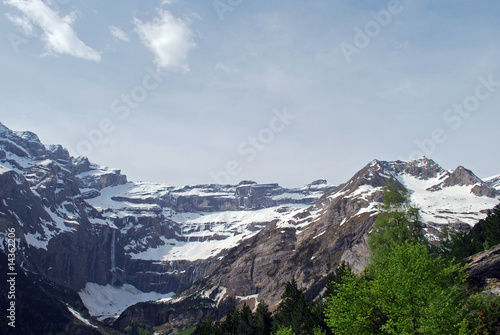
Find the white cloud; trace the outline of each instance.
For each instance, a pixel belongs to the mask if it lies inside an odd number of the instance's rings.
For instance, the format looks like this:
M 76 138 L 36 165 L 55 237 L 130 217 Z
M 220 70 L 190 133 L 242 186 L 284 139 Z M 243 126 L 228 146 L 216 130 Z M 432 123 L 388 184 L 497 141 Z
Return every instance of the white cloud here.
M 32 35 L 33 33 L 33 26 L 30 22 L 26 17 L 23 17 L 11 15 L 7 13 L 6 16 L 13 24 L 17 26 L 21 29 L 23 34 L 28 35 Z
M 40 0 L 5 0 L 4 3 L 16 8 L 23 13 L 23 17 L 13 17 L 8 19 L 12 21 L 17 25 L 21 25 L 22 29 L 31 32 L 34 25 L 40 26 L 42 33 L 41 39 L 45 41 L 48 52 L 58 54 L 65 54 L 84 59 L 95 61 L 100 61 L 101 58 L 100 53 L 89 47 L 80 40 L 71 26 L 74 20 L 74 15 L 70 15 L 62 16 L 46 4 Z
M 123 41 L 127 42 L 130 40 L 126 33 L 122 30 L 119 28 L 115 26 L 110 26 L 109 28 L 112 35 L 116 38 Z
M 159 8 L 159 16 L 152 19 L 152 21 L 143 23 L 140 19 L 134 18 L 135 29 L 144 45 L 155 55 L 155 62 L 158 68 L 167 69 L 180 69 L 186 71 L 190 70 L 187 61 L 187 55 L 189 51 L 196 46 L 192 36 L 192 32 L 189 26 L 190 22 L 175 17 L 168 11 Z

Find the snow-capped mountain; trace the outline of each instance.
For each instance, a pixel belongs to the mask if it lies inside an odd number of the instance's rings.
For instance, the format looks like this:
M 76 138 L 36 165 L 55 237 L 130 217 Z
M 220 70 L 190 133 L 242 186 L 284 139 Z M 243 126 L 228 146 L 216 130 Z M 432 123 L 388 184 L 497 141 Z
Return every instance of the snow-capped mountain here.
M 156 183 L 142 182 L 129 182 L 125 184 L 101 190 L 98 196 L 85 199 L 109 222 L 114 222 L 125 239 L 131 229 L 135 234 L 142 229 L 141 240 L 133 238 L 124 246 L 125 254 L 134 259 L 165 261 L 187 260 L 194 261 L 215 256 L 225 249 L 235 246 L 243 239 L 251 237 L 270 222 L 311 205 L 322 195 L 333 187 L 322 180 L 298 189 L 285 189 L 276 184 L 259 184 L 245 180 L 238 185 L 203 185 L 176 187 Z M 135 221 L 138 217 L 161 218 L 162 223 L 170 226 L 171 234 L 162 236 L 157 240 L 146 232 L 149 228 Z
M 368 262 L 369 252 L 366 241 L 366 234 L 371 230 L 378 204 L 382 201 L 383 189 L 391 178 L 396 185 L 409 189 L 412 202 L 421 209 L 424 226 L 430 239 L 436 238 L 443 226 L 450 226 L 457 229 L 466 229 L 486 215 L 486 211 L 497 205 L 500 199 L 497 191 L 479 179 L 470 171 L 462 167 L 447 172 L 433 161 L 424 157 L 410 162 L 387 162 L 374 160 L 358 172 L 347 182 L 326 193 L 312 206 L 272 222 L 250 239 L 244 240 L 224 257 L 215 271 L 166 303 L 149 306 L 148 313 L 142 321 L 154 323 L 153 315 L 163 315 L 168 312 L 170 317 L 167 321 L 175 325 L 177 320 L 196 319 L 196 314 L 186 311 L 185 306 L 195 305 L 207 315 L 211 315 L 227 306 L 245 303 L 254 309 L 259 301 L 265 300 L 273 310 L 280 301 L 286 282 L 294 275 L 299 286 L 304 289 L 308 297 L 315 298 L 326 283 L 327 275 L 345 260 L 355 272 L 361 272 Z M 137 320 L 134 316 L 145 311 L 141 307 L 133 306 L 124 312 L 116 324 L 126 325 Z
M 409 163 L 401 162 L 380 162 L 376 161 L 372 163 L 378 174 L 391 176 L 409 190 L 412 203 L 419 208 L 422 220 L 432 236 L 441 225 L 448 225 L 458 228 L 465 224 L 472 226 L 485 216 L 488 210 L 493 208 L 498 202 L 500 193 L 496 189 L 480 179 L 471 171 L 461 166 L 453 170 L 448 171 L 443 169 L 432 160 L 424 157 Z M 466 225 L 463 229 L 467 229 Z
M 205 261 L 212 257 L 224 257 L 220 254 L 255 234 L 272 221 L 303 209 L 312 204 L 333 187 L 321 179 L 298 189 L 285 189 L 276 184 L 259 184 L 246 180 L 237 185 L 200 185 L 177 187 L 149 182 L 130 182 L 117 170 L 92 164 L 85 157 L 73 158 L 60 146 L 44 146 L 32 132 L 14 132 L 0 124 L 0 211 L 6 227 L 15 226 L 27 269 L 38 272 L 52 280 L 80 291 L 82 296 L 89 306 L 96 306 L 91 296 L 114 296 L 115 287 L 125 287 L 122 296 L 134 291 L 134 300 L 139 300 L 142 292 L 155 292 L 166 294 L 183 290 L 210 271 L 211 261 Z M 6 246 L 5 235 L 6 229 L 2 229 L 2 248 Z M 133 285 L 134 290 L 121 285 Z M 105 313 L 98 315 L 109 316 L 113 314 Z M 111 306 L 116 303 L 109 298 Z M 142 296 L 149 300 L 148 294 Z
M 20 247 L 19 262 L 23 268 L 77 291 L 92 315 L 102 318 L 117 317 L 131 304 L 147 300 L 160 300 L 149 311 L 152 320 L 171 322 L 185 309 L 174 307 L 190 302 L 203 303 L 210 308 L 244 301 L 250 304 L 263 299 L 273 307 L 279 302 L 283 285 L 293 275 L 310 296 L 315 296 L 329 273 L 342 261 L 347 261 L 357 271 L 362 271 L 367 262 L 368 252 L 364 236 L 371 228 L 384 187 L 390 178 L 408 189 L 415 205 L 419 207 L 429 238 L 435 238 L 443 225 L 465 230 L 485 216 L 499 201 L 499 177 L 490 178 L 484 181 L 462 166 L 449 172 L 428 158 L 407 162 L 387 162 L 374 160 L 358 172 L 347 182 L 338 186 L 329 185 L 324 179 L 299 188 L 287 189 L 275 184 L 260 184 L 250 181 L 243 181 L 237 185 L 195 185 L 180 187 L 151 182 L 131 182 L 118 170 L 93 164 L 83 157 L 74 158 L 61 146 L 44 146 L 35 134 L 28 132 L 14 132 L 0 124 L 0 244 L 5 251 L 7 228 L 15 228 Z M 125 324 L 138 315 L 131 308 L 116 322 Z M 173 309 L 165 321 L 152 314 Z

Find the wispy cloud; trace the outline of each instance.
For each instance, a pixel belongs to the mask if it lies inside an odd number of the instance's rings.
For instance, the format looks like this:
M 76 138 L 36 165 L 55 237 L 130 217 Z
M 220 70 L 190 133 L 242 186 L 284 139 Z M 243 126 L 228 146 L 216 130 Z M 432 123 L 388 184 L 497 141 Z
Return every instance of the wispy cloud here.
M 191 29 L 189 27 L 190 22 L 174 16 L 167 10 L 159 9 L 158 12 L 159 16 L 154 18 L 149 22 L 144 22 L 134 17 L 135 29 L 144 45 L 154 54 L 157 67 L 163 69 L 167 69 L 189 71 L 189 67 L 187 61 L 187 56 L 189 51 L 196 46 Z
M 127 35 L 124 31 L 119 28 L 115 26 L 110 26 L 109 28 L 112 35 L 116 38 L 123 41 L 128 42 L 130 41 L 129 37 Z
M 100 53 L 86 45 L 79 39 L 72 27 L 75 17 L 73 14 L 62 16 L 56 11 L 40 0 L 5 0 L 4 3 L 18 9 L 22 14 L 22 16 L 8 16 L 9 20 L 22 28 L 23 31 L 30 32 L 33 30 L 33 25 L 37 25 L 42 31 L 41 39 L 45 42 L 48 53 L 59 54 L 65 54 L 88 60 L 96 61 L 100 61 L 101 57 Z
M 7 13 L 6 16 L 11 23 L 12 23 L 20 28 L 23 34 L 28 35 L 28 36 L 33 34 L 33 26 L 27 18 L 25 17 L 18 16 Z

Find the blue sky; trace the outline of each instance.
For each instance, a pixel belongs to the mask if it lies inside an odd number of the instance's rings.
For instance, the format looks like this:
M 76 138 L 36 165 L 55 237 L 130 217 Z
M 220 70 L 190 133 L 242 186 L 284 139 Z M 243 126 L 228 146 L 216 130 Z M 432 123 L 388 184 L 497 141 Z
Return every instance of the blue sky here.
M 500 43 L 500 2 L 491 0 L 475 3 L 468 1 L 266 1 L 230 0 L 210 1 L 187 0 L 152 1 L 2 0 L 0 22 L 2 36 L 0 48 L 0 121 L 13 130 L 29 130 L 37 133 L 45 144 L 63 144 L 74 155 L 85 155 L 98 164 L 119 168 L 133 180 L 159 181 L 175 185 L 220 182 L 238 183 L 242 179 L 279 183 L 286 186 L 301 186 L 319 178 L 326 178 L 332 183 L 341 183 L 374 158 L 385 160 L 410 159 L 425 154 L 449 170 L 463 164 L 482 177 L 500 174 L 500 158 L 496 136 L 500 119 Z

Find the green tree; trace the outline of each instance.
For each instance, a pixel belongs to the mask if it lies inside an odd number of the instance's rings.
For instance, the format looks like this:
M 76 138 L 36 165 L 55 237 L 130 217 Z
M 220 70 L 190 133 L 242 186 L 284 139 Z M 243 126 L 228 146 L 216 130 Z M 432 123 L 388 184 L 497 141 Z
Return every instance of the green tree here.
M 406 241 L 410 241 L 428 246 L 428 244 L 423 231 L 418 208 L 412 206 L 406 188 L 398 189 L 391 178 L 385 188 L 383 195 L 383 203 L 379 207 L 379 213 L 374 223 L 373 230 L 368 236 L 368 242 L 371 254 L 372 261 L 380 260 L 390 253 L 392 249 Z
M 293 331 L 291 326 L 287 327 L 281 327 L 272 334 L 274 335 L 294 335 L 295 333 Z
M 375 303 L 375 298 L 372 294 L 370 284 L 365 277 L 356 275 L 351 272 L 346 274 L 340 282 L 334 283 L 334 291 L 336 292 L 329 297 L 325 311 L 325 321 L 335 335 L 348 335 L 352 334 L 365 335 L 382 333 L 378 330 L 384 319 L 377 307 Z
M 259 302 L 256 310 L 255 315 L 256 335 L 267 335 L 271 333 L 272 327 L 272 315 L 268 308 L 268 305 L 263 302 Z
M 256 329 L 252 312 L 248 305 L 245 304 L 242 309 L 240 313 L 239 321 L 237 329 L 237 334 L 246 335 L 250 335 L 255 333 Z
M 220 323 L 219 327 L 222 334 L 237 334 L 238 329 L 240 321 L 240 311 L 236 309 L 237 308 L 233 306 L 228 312 L 226 316 L 225 320 Z
M 367 275 L 371 277 L 371 289 L 382 312 L 387 317 L 387 321 L 380 329 L 391 334 L 458 334 L 460 319 L 460 305 L 466 294 L 464 284 L 466 279 L 465 268 L 434 257 L 425 246 L 409 242 L 405 242 L 402 246 L 396 246 L 393 250 L 383 261 L 370 264 L 367 269 Z
M 295 278 L 292 277 L 291 281 L 286 284 L 285 290 L 282 296 L 282 300 L 279 305 L 273 319 L 274 321 L 273 328 L 277 330 L 281 328 L 286 328 L 290 326 L 295 334 L 299 334 L 313 327 L 310 323 L 312 320 L 312 315 L 303 293 L 298 287 Z
M 333 284 L 325 313 L 326 321 L 334 334 L 457 334 L 463 324 L 463 302 L 466 295 L 464 284 L 466 279 L 465 268 L 443 259 L 434 257 L 424 236 L 418 210 L 411 205 L 406 190 L 397 188 L 391 180 L 383 195 L 383 202 L 368 241 L 372 256 L 371 261 L 365 270 L 365 276 L 359 276 L 349 273 L 341 278 L 339 282 Z
M 198 324 L 195 329 L 193 333 L 193 334 L 200 335 L 215 335 L 219 334 L 217 333 L 215 328 L 213 325 L 212 319 L 209 316 L 206 320 L 201 323 Z
M 465 316 L 461 324 L 460 335 L 491 334 L 491 335 L 500 334 L 500 297 L 496 296 L 490 296 L 483 293 L 477 293 L 468 298 L 462 309 L 462 313 Z
M 399 246 L 394 246 L 390 253 L 382 260 L 370 264 L 366 269 L 367 277 L 357 276 L 353 274 L 345 277 L 342 283 L 337 284 L 337 294 L 330 297 L 325 314 L 327 323 L 335 334 L 458 334 L 461 321 L 461 302 L 465 296 L 464 284 L 466 277 L 464 268 L 434 257 L 425 246 L 410 242 L 406 242 Z

